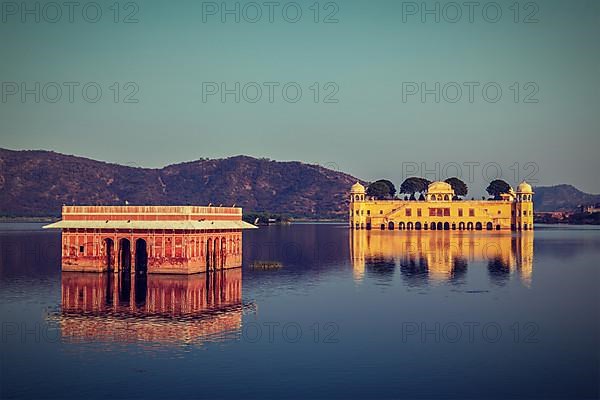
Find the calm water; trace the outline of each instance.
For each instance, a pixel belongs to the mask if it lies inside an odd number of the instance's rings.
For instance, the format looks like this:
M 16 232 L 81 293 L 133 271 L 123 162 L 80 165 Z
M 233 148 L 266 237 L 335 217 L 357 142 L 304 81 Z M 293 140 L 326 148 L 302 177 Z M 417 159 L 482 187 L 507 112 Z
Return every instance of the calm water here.
M 244 267 L 217 275 L 188 277 L 154 276 L 133 282 L 110 275 L 60 273 L 60 233 L 41 231 L 38 225 L 0 225 L 0 317 L 2 321 L 0 398 L 88 398 L 246 398 L 287 397 L 390 398 L 595 398 L 599 397 L 600 355 L 600 229 L 544 226 L 527 235 L 444 232 L 372 232 L 353 234 L 341 225 L 298 225 L 264 228 L 243 234 Z M 279 265 L 280 269 L 260 270 L 263 262 Z

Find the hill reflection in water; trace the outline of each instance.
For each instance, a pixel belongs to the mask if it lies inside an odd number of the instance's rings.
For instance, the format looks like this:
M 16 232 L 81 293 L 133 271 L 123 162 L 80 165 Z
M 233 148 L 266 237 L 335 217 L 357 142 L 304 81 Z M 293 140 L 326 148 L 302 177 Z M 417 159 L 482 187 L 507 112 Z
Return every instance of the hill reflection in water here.
M 373 231 L 354 231 L 350 236 L 350 251 L 355 280 L 360 281 L 364 278 L 365 272 L 374 274 L 384 277 L 393 275 L 397 267 L 408 284 L 416 286 L 427 284 L 432 281 L 460 281 L 466 273 L 470 262 L 487 263 L 490 279 L 497 284 L 501 284 L 512 274 L 516 273 L 526 287 L 531 285 L 533 268 L 533 232 L 524 232 L 519 234 L 507 233 L 433 232 L 406 231 L 402 233 L 372 230 Z
M 242 272 L 240 267 L 209 274 L 181 275 L 162 275 L 152 274 L 140 277 L 108 273 L 99 274 L 93 273 L 63 272 L 61 283 L 61 297 L 62 311 L 58 317 L 62 338 L 69 341 L 95 341 L 128 342 L 143 341 L 165 343 L 201 343 L 205 341 L 218 341 L 239 334 L 242 324 Z

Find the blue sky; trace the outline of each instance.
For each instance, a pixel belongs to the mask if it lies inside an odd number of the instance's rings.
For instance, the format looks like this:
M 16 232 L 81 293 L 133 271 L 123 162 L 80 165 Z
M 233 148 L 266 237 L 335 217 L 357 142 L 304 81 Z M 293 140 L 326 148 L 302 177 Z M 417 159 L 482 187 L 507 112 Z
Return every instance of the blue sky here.
M 443 178 L 459 165 L 463 179 L 471 172 L 475 174 L 471 187 L 478 187 L 497 175 L 514 184 L 517 179 L 528 177 L 539 185 L 570 183 L 588 192 L 600 192 L 598 177 L 600 57 L 600 2 L 590 1 L 497 2 L 478 2 L 471 22 L 464 2 L 340 1 L 281 1 L 273 9 L 272 23 L 265 2 L 144 1 L 140 2 L 117 2 L 119 13 L 115 14 L 114 1 L 81 2 L 70 21 L 66 7 L 60 16 L 45 2 L 27 1 L 25 16 L 21 2 L 15 2 L 17 9 L 3 5 L 0 26 L 2 101 L 0 105 L 1 146 L 13 149 L 45 149 L 125 164 L 153 167 L 205 157 L 218 158 L 241 154 L 283 160 L 297 160 L 330 166 L 364 179 L 388 178 L 398 183 L 416 167 L 415 174 Z M 220 15 L 223 8 L 234 10 L 239 3 L 239 23 L 235 14 Z M 234 92 L 238 81 L 240 90 L 221 98 L 221 84 Z M 98 86 L 103 93 L 97 102 L 92 102 Z M 250 21 L 256 17 L 257 4 L 262 14 L 257 22 Z M 68 85 L 73 87 L 73 102 L 69 101 Z M 436 10 L 440 12 L 421 14 L 424 8 Z M 468 98 L 468 87 L 473 87 L 472 103 Z M 303 93 L 293 103 L 297 87 Z M 273 87 L 273 100 L 269 102 L 269 87 Z M 421 88 L 431 92 L 421 98 Z M 293 23 L 299 8 L 303 14 Z

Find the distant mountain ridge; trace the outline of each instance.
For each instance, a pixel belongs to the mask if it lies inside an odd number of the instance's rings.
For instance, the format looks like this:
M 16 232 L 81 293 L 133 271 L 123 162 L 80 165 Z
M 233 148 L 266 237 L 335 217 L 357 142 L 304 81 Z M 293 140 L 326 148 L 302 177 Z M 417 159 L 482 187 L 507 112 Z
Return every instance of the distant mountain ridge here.
M 245 211 L 262 211 L 285 214 L 296 217 L 325 218 L 346 218 L 347 214 L 349 187 L 358 180 L 365 182 L 348 174 L 319 166 L 295 161 L 283 162 L 244 156 L 238 156 L 222 159 L 203 159 L 171 165 L 156 169 L 127 166 L 41 150 L 27 150 L 19 151 L 0 149 L 0 215 L 12 217 L 35 216 L 59 216 L 62 204 L 124 204 L 126 200 L 131 204 L 192 204 L 237 205 L 243 207 Z M 600 195 L 591 195 L 580 191 L 569 185 L 535 188 L 536 211 L 571 210 L 581 204 L 600 202 Z

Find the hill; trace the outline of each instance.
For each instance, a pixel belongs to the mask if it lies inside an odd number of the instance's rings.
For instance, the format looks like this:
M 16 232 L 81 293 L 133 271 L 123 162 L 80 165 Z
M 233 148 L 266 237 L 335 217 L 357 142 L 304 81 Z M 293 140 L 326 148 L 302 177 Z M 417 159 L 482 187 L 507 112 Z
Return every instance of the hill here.
M 578 206 L 600 203 L 600 195 L 596 194 L 589 194 L 581 191 L 571 185 L 565 184 L 541 187 L 535 187 L 533 200 L 535 205 L 535 211 L 572 211 L 576 210 Z
M 293 162 L 280 162 L 243 156 L 239 156 L 223 159 L 209 159 L 170 165 L 160 169 L 140 168 L 107 163 L 84 158 L 47 151 L 17 151 L 0 149 L 0 208 L 2 216 L 59 216 L 62 204 L 124 204 L 125 200 L 132 204 L 217 204 L 243 206 L 246 211 L 266 211 L 300 217 L 337 218 L 345 217 L 347 212 L 347 190 L 357 179 L 349 175 L 316 165 Z
M 348 190 L 358 179 L 350 175 L 315 165 L 298 162 L 283 162 L 240 156 L 223 159 L 206 159 L 170 165 L 159 169 L 143 168 L 114 164 L 48 151 L 17 151 L 0 149 L 0 216 L 16 217 L 59 216 L 62 204 L 100 204 L 119 205 L 127 201 L 131 204 L 207 204 L 240 205 L 247 212 L 265 212 L 285 214 L 295 217 L 324 218 L 347 218 Z M 578 205 L 600 203 L 600 195 L 587 194 L 570 185 L 535 187 L 534 203 L 536 211 L 573 211 Z

